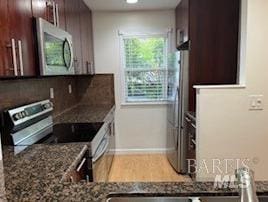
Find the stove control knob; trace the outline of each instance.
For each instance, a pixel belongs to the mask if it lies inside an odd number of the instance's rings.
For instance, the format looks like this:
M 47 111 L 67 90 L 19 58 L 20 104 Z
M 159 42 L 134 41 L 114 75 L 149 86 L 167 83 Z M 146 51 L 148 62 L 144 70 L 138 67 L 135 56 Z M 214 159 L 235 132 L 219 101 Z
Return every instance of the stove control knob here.
M 43 107 L 44 109 L 48 109 L 49 108 L 49 104 L 44 104 Z
M 22 111 L 21 114 L 22 118 L 25 118 L 27 116 L 25 111 Z
M 53 104 L 50 102 L 45 104 L 44 103 L 43 107 L 45 110 L 53 107 Z
M 17 113 L 13 115 L 13 119 L 16 121 L 22 118 L 20 118 L 20 113 Z
M 25 118 L 24 117 L 22 112 L 21 112 L 18 113 L 19 119 Z

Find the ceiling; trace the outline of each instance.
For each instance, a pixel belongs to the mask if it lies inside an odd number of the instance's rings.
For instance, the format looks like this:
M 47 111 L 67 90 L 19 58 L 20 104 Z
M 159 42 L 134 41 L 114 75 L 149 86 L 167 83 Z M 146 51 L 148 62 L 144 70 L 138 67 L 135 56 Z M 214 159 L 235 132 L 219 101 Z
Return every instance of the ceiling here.
M 125 0 L 84 0 L 86 3 L 92 10 L 97 11 L 120 11 L 139 10 L 156 10 L 171 9 L 175 9 L 181 0 L 141 0 L 136 4 L 127 4 Z

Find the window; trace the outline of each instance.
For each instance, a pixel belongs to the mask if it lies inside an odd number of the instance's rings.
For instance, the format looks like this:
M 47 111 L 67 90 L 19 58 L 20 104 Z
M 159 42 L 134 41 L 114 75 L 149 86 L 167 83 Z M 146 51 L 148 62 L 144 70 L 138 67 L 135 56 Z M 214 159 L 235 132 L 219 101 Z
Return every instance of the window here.
M 128 103 L 132 103 L 159 102 L 166 101 L 167 97 L 167 41 L 167 36 L 161 35 L 153 35 L 149 36 L 123 36 L 122 44 L 123 72 L 123 87 L 124 85 L 123 94 L 123 102 Z

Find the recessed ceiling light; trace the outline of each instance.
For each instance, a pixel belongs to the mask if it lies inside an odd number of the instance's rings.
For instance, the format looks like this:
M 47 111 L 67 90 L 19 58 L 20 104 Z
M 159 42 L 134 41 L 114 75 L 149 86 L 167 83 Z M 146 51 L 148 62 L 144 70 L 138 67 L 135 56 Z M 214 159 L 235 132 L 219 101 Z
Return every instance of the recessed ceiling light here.
M 125 1 L 129 4 L 134 4 L 138 2 L 138 0 L 127 0 Z

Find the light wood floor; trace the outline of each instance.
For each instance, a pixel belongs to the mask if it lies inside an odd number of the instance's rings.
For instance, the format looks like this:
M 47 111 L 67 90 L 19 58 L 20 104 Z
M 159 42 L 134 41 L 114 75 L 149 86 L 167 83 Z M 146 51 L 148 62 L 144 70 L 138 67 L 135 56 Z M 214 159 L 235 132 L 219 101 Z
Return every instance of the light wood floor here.
M 116 155 L 113 162 L 110 173 L 109 180 L 111 182 L 172 182 L 191 181 L 191 179 L 187 176 L 180 175 L 175 172 L 169 163 L 165 155 L 163 154 L 149 154 L 147 155 Z

